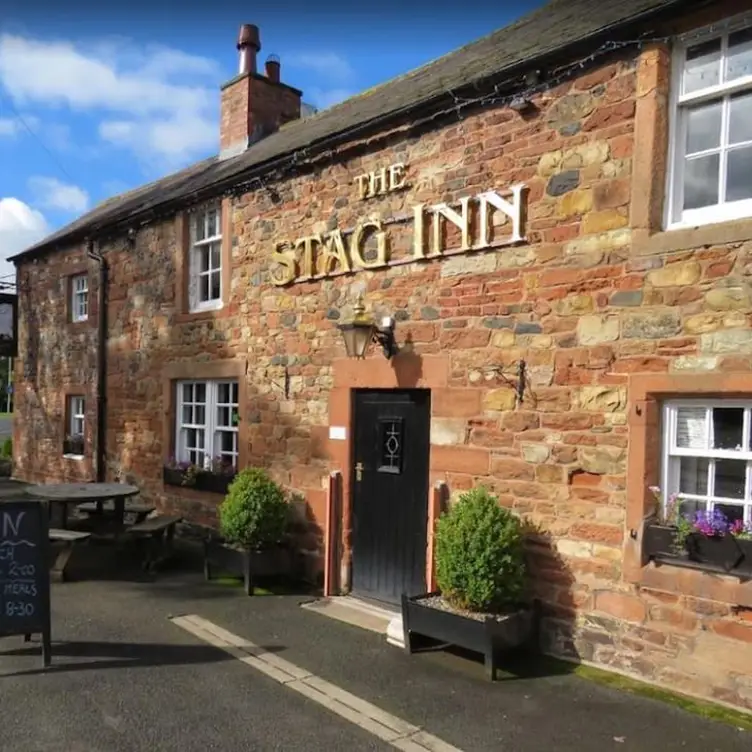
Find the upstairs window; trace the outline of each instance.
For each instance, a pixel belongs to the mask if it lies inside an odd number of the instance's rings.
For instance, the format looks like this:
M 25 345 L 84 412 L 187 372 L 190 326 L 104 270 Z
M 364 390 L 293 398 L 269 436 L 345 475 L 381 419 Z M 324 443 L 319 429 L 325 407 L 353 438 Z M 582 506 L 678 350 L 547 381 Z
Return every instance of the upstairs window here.
M 668 227 L 683 227 L 752 217 L 752 67 L 752 27 L 730 20 L 725 25 L 687 35 L 679 40 L 674 57 L 673 110 L 671 149 L 672 159 L 668 207 Z
M 221 211 L 219 206 L 210 206 L 190 214 L 189 284 L 189 302 L 191 311 L 212 310 L 222 306 L 222 240 Z
M 88 277 L 85 273 L 71 277 L 70 282 L 70 292 L 71 298 L 70 302 L 71 320 L 74 322 L 80 322 L 88 320 L 88 300 L 89 294 Z

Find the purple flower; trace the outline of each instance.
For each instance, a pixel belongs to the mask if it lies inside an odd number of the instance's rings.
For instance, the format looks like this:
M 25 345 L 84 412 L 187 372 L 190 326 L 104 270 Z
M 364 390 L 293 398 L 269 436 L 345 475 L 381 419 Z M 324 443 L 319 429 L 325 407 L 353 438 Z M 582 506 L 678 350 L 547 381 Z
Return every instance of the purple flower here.
M 709 537 L 722 536 L 730 531 L 730 525 L 728 519 L 721 511 L 716 509 L 711 512 L 705 511 L 697 511 L 694 516 L 692 523 L 695 530 Z

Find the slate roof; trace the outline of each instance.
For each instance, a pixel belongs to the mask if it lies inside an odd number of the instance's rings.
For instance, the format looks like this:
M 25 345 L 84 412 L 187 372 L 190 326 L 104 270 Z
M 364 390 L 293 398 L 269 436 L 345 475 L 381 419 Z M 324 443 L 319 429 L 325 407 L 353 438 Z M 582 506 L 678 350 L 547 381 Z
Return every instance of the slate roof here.
M 54 250 L 146 213 L 158 207 L 177 204 L 207 190 L 223 187 L 271 168 L 273 164 L 305 148 L 309 155 L 331 138 L 357 128 L 367 128 L 392 117 L 404 115 L 432 101 L 500 74 L 527 72 L 540 59 L 582 43 L 594 37 L 626 29 L 630 24 L 648 20 L 659 12 L 669 10 L 674 6 L 691 4 L 692 0 L 554 0 L 509 25 L 421 67 L 310 117 L 290 123 L 233 158 L 221 161 L 212 157 L 159 180 L 105 201 L 86 214 L 13 258 L 17 260 Z

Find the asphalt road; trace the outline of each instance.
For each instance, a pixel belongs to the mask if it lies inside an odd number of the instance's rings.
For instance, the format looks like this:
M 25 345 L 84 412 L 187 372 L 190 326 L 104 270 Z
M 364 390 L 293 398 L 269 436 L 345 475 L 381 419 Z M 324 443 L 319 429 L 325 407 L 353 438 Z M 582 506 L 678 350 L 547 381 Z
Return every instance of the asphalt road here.
M 382 636 L 337 622 L 298 607 L 307 596 L 244 596 L 238 588 L 203 582 L 199 573 L 163 574 L 155 581 L 105 581 L 107 568 L 92 561 L 80 581 L 53 586 L 53 666 L 44 672 L 38 647 L 25 645 L 20 637 L 0 639 L 0 752 L 111 752 L 152 750 L 170 752 L 298 750 L 393 750 L 378 738 L 175 626 L 168 618 L 195 613 L 467 752 L 605 752 L 750 752 L 752 734 L 693 716 L 673 707 L 588 682 L 571 674 L 515 678 L 491 684 L 483 679 L 482 665 L 438 653 L 410 656 L 386 644 Z

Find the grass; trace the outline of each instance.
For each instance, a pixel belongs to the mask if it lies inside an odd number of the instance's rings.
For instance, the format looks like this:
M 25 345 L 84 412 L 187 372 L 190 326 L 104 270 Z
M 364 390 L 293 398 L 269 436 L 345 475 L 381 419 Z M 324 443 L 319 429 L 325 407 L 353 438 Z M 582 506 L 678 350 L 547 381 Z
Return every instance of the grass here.
M 547 656 L 537 656 L 533 662 L 520 658 L 519 661 L 512 660 L 506 668 L 510 679 L 539 677 L 574 674 L 580 678 L 627 693 L 665 703 L 702 718 L 727 724 L 746 731 L 752 731 L 752 715 L 708 701 L 698 699 L 613 672 L 581 664 L 572 663 Z
M 11 418 L 13 417 L 13 413 L 4 412 L 0 412 L 0 418 Z
M 254 595 L 267 596 L 298 595 L 309 595 L 310 587 L 299 584 L 284 581 L 264 580 L 264 587 L 257 584 L 254 587 Z M 212 578 L 211 583 L 226 587 L 242 589 L 244 584 L 243 579 L 229 576 L 218 576 Z
M 669 704 L 700 717 L 710 720 L 725 723 L 746 731 L 752 731 L 752 715 L 710 702 L 700 700 L 662 688 L 658 687 L 618 674 L 601 670 L 590 666 L 576 665 L 573 669 L 573 673 L 581 678 L 626 692 Z

